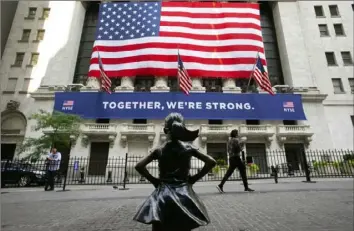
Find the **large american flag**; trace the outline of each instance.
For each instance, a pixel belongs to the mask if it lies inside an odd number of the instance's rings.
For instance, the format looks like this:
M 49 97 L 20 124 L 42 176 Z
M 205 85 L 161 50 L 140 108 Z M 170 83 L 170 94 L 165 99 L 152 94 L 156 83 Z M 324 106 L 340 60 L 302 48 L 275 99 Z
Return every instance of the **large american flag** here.
M 254 66 L 254 70 L 252 74 L 252 76 L 257 83 L 261 89 L 267 92 L 272 95 L 274 95 L 267 71 L 265 69 L 263 65 L 262 64 L 261 60 L 257 54 L 257 59 L 255 64 Z
M 262 62 L 265 66 L 265 61 L 260 21 L 259 5 L 254 3 L 189 2 L 163 2 L 129 2 L 103 3 L 100 7 L 96 38 L 90 65 L 89 76 L 100 77 L 97 51 L 99 49 L 105 72 L 109 77 L 148 75 L 163 76 L 176 76 L 177 72 L 176 66 L 177 50 L 184 54 L 184 64 L 190 76 L 195 77 L 249 78 L 256 59 L 256 55 L 259 51 Z
M 179 53 L 178 51 L 178 71 L 177 76 L 179 84 L 180 89 L 186 94 L 188 95 L 190 91 L 192 88 L 192 81 L 189 75 L 188 74 L 187 70 L 185 68 Z

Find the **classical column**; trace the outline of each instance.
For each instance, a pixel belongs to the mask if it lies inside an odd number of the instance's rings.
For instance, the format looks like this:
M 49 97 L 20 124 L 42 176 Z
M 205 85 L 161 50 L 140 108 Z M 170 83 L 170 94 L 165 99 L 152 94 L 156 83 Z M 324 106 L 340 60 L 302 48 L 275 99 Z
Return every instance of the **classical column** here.
M 116 87 L 115 90 L 115 92 L 133 92 L 134 90 L 134 77 L 122 77 L 121 80 L 121 85 Z
M 223 79 L 223 88 L 222 86 L 223 93 L 241 93 L 241 88 L 237 87 L 234 79 L 226 78 L 228 79 Z
M 100 83 L 98 79 L 95 77 L 88 77 L 87 82 L 85 87 L 84 85 L 84 87 L 80 89 L 80 91 L 84 92 L 95 91 L 93 92 L 98 91 L 99 91 L 100 87 Z
M 155 84 L 152 88 L 151 86 L 151 92 L 169 92 L 170 88 L 168 86 L 168 77 L 166 76 L 156 76 L 155 79 Z
M 198 93 L 205 93 L 205 87 L 203 87 L 202 80 L 202 78 L 192 78 L 192 88 L 191 92 Z

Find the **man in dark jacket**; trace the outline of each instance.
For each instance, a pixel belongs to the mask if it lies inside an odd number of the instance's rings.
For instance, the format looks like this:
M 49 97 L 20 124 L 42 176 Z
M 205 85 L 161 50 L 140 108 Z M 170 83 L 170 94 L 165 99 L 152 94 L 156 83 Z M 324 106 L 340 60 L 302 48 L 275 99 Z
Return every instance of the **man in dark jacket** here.
M 248 187 L 248 185 L 246 173 L 246 169 L 245 165 L 241 159 L 240 154 L 242 151 L 243 147 L 243 143 L 240 142 L 238 135 L 238 130 L 234 129 L 235 130 L 232 130 L 230 134 L 230 138 L 228 142 L 229 165 L 229 167 L 226 173 L 221 182 L 217 187 L 220 193 L 223 193 L 223 187 L 225 183 L 235 170 L 237 167 L 239 171 L 244 185 L 245 191 L 255 191 Z

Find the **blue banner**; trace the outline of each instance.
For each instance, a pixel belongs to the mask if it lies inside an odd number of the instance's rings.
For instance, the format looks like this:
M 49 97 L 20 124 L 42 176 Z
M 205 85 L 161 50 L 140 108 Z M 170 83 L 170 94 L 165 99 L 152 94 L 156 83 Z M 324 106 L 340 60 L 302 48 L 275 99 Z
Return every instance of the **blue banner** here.
M 209 119 L 234 120 L 306 120 L 302 105 L 301 95 L 293 94 L 277 94 L 274 96 L 267 94 L 237 94 L 215 93 L 193 93 L 188 96 L 181 93 L 145 93 L 141 92 L 127 93 L 114 93 L 110 94 L 97 92 L 98 93 L 84 92 L 64 92 L 55 94 L 55 104 L 54 109 L 58 111 L 73 114 L 77 114 L 85 118 L 133 119 L 163 119 L 171 112 L 180 112 L 187 119 Z

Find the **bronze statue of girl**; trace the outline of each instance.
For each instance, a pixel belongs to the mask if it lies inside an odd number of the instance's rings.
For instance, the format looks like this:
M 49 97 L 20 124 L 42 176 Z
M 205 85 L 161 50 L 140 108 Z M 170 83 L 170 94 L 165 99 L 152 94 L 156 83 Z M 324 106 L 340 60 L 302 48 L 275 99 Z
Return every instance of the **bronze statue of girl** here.
M 146 200 L 135 215 L 134 220 L 146 224 L 152 224 L 152 231 L 189 231 L 200 226 L 204 226 L 210 223 L 206 208 L 194 191 L 192 185 L 207 174 L 216 164 L 215 160 L 209 156 L 200 152 L 188 142 L 194 141 L 198 136 L 199 130 L 194 131 L 190 131 L 185 127 L 182 115 L 178 113 L 172 113 L 165 118 L 164 132 L 168 137 L 168 141 L 161 146 L 152 151 L 149 155 L 140 161 L 135 167 L 138 172 L 155 186 L 155 190 Z M 201 171 L 194 175 L 189 174 L 192 156 L 206 163 Z M 145 167 L 154 160 L 157 160 L 159 168 L 159 178 L 153 177 Z

